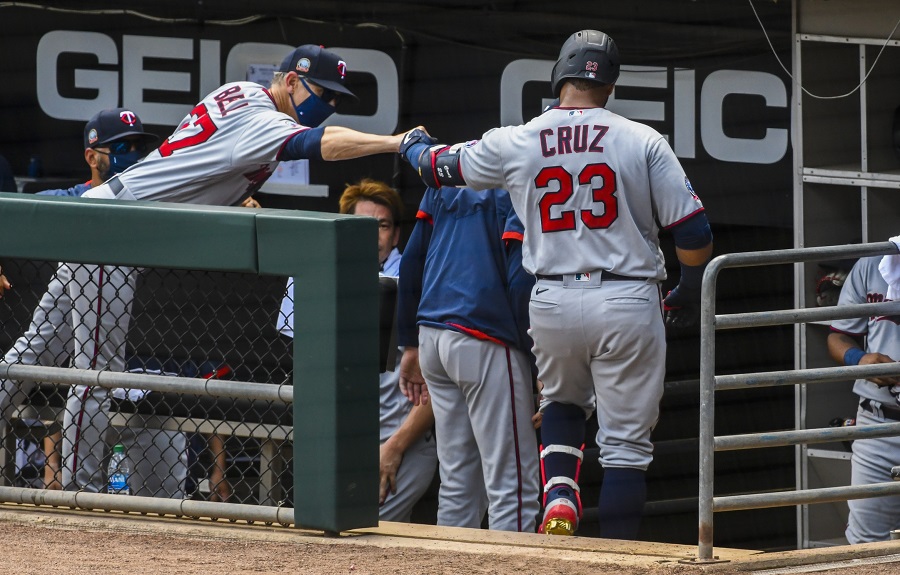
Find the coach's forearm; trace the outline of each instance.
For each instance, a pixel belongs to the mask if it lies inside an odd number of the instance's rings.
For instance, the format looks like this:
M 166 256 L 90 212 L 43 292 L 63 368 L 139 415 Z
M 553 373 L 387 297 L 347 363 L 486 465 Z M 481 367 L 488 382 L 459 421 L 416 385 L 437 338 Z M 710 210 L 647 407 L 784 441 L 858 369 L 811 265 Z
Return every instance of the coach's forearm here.
M 405 420 L 394 434 L 387 440 L 403 453 L 430 429 L 434 424 L 434 418 L 433 409 L 430 402 L 426 404 L 414 406 Z
M 342 127 L 334 126 L 326 126 L 321 142 L 321 154 L 323 159 L 329 161 L 352 159 L 382 153 L 397 153 L 402 139 L 402 134 L 398 135 L 387 136 L 365 133 Z

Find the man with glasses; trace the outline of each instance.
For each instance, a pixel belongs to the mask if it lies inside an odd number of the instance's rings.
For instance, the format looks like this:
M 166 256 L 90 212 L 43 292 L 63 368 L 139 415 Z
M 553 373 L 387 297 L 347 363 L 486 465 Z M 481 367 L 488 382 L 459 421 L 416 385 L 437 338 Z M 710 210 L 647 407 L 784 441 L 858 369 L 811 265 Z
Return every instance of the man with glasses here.
M 141 121 L 135 113 L 125 108 L 116 108 L 99 112 L 90 119 L 84 128 L 84 158 L 91 170 L 91 180 L 67 189 L 55 189 L 38 192 L 37 195 L 46 195 L 79 197 L 92 188 L 100 186 L 111 177 L 123 171 L 136 163 L 148 153 L 150 146 L 159 139 L 156 135 L 144 131 Z
M 394 368 L 380 373 L 380 455 L 379 518 L 383 521 L 411 522 L 414 506 L 428 490 L 437 468 L 437 456 L 435 438 L 432 432 L 434 418 L 431 404 L 413 406 L 402 394 L 399 385 L 399 360 L 402 352 L 397 354 Z M 400 222 L 404 203 L 397 191 L 384 182 L 365 178 L 346 187 L 339 201 L 339 213 L 374 217 L 378 222 L 378 258 L 380 275 L 395 278 L 399 275 L 401 254 L 398 248 L 401 233 Z M 293 338 L 294 278 L 289 278 L 276 326 L 279 332 L 289 338 Z
M 155 135 L 144 131 L 140 118 L 128 108 L 101 110 L 89 120 L 84 129 L 84 158 L 91 171 L 91 179 L 66 189 L 41 190 L 37 195 L 79 197 L 141 160 L 159 138 Z M 3 361 L 28 365 L 67 366 L 74 351 L 74 342 L 70 325 L 66 318 L 71 312 L 71 302 L 66 286 L 71 280 L 71 267 L 62 264 L 53 276 L 33 315 L 29 328 L 6 354 Z M 182 432 L 128 430 L 120 442 L 125 442 L 134 467 L 134 493 L 183 497 L 183 484 L 187 470 L 185 462 L 186 438 Z M 85 460 L 96 480 L 95 489 L 102 488 L 100 468 L 107 444 L 105 439 L 106 425 L 98 426 L 92 420 L 92 412 L 79 419 L 85 424 L 81 431 L 90 453 Z M 44 488 L 62 489 L 60 469 L 63 431 L 56 431 L 44 439 Z M 32 392 L 36 384 L 28 381 L 6 381 L 0 398 L 5 417 Z M 77 415 L 68 411 L 64 415 L 63 428 L 74 425 Z M 76 386 L 70 396 L 76 396 L 84 390 L 84 386 Z

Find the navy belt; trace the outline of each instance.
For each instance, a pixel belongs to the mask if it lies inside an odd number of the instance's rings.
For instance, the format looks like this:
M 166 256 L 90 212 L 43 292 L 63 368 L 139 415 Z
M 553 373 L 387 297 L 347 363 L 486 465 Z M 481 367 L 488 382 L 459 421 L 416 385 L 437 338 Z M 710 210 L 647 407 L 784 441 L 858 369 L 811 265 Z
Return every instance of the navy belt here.
M 106 183 L 116 196 L 125 188 L 123 184 L 117 176 L 107 181 Z
M 601 281 L 646 281 L 646 278 L 641 278 L 631 277 L 603 271 L 604 272 L 600 272 L 601 276 Z M 545 275 L 537 274 L 536 278 L 540 280 L 559 281 L 563 281 L 564 277 L 563 275 Z M 575 275 L 574 273 L 569 275 Z
M 893 408 L 882 405 L 881 410 L 884 418 L 893 420 L 900 421 L 900 409 Z M 860 407 L 867 412 L 874 414 L 876 413 L 875 409 L 871 404 L 871 399 L 865 398 L 860 403 Z

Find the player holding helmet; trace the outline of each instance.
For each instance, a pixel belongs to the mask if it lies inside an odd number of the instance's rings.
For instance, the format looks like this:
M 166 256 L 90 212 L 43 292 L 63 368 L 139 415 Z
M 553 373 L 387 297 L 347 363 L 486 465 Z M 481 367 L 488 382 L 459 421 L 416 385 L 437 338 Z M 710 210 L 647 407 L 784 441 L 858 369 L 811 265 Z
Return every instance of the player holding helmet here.
M 600 427 L 596 437 L 604 473 L 599 504 L 601 537 L 636 539 L 646 493 L 645 472 L 653 457 L 650 435 L 658 417 L 665 367 L 665 325 L 688 326 L 698 318 L 702 272 L 712 253 L 712 236 L 703 207 L 666 139 L 650 127 L 624 118 L 604 109 L 619 75 L 619 52 L 612 38 L 597 30 L 584 30 L 569 36 L 552 71 L 551 84 L 560 104 L 526 124 L 490 130 L 478 141 L 452 146 L 439 145 L 422 130 L 406 136 L 400 152 L 430 186 L 447 185 L 507 189 L 525 229 L 523 266 L 537 278 L 529 309 L 539 379 L 543 382 L 541 467 L 544 484 L 544 514 L 539 531 L 554 534 L 574 534 L 583 511 L 577 479 L 583 452 L 586 419 L 596 408 Z M 682 271 L 679 285 L 662 301 L 659 285 L 667 277 L 658 238 L 659 226 L 672 231 Z

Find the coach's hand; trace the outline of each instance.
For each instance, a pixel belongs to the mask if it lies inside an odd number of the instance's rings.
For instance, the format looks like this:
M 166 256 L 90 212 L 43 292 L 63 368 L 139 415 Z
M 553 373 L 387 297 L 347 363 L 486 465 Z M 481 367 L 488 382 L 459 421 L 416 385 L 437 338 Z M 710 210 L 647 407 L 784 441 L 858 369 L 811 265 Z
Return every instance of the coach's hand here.
M 668 293 L 664 300 L 665 324 L 668 327 L 677 328 L 681 329 L 695 326 L 699 322 L 700 316 L 700 291 L 687 289 L 679 285 Z
M 414 347 L 406 347 L 402 356 L 399 371 L 399 383 L 401 391 L 414 405 L 422 405 L 427 404 L 429 400 L 427 387 L 419 366 L 419 361 L 418 348 Z
M 384 504 L 389 494 L 396 494 L 397 488 L 396 478 L 401 463 L 402 463 L 404 451 L 396 447 L 390 438 L 380 446 L 380 468 L 379 506 Z

